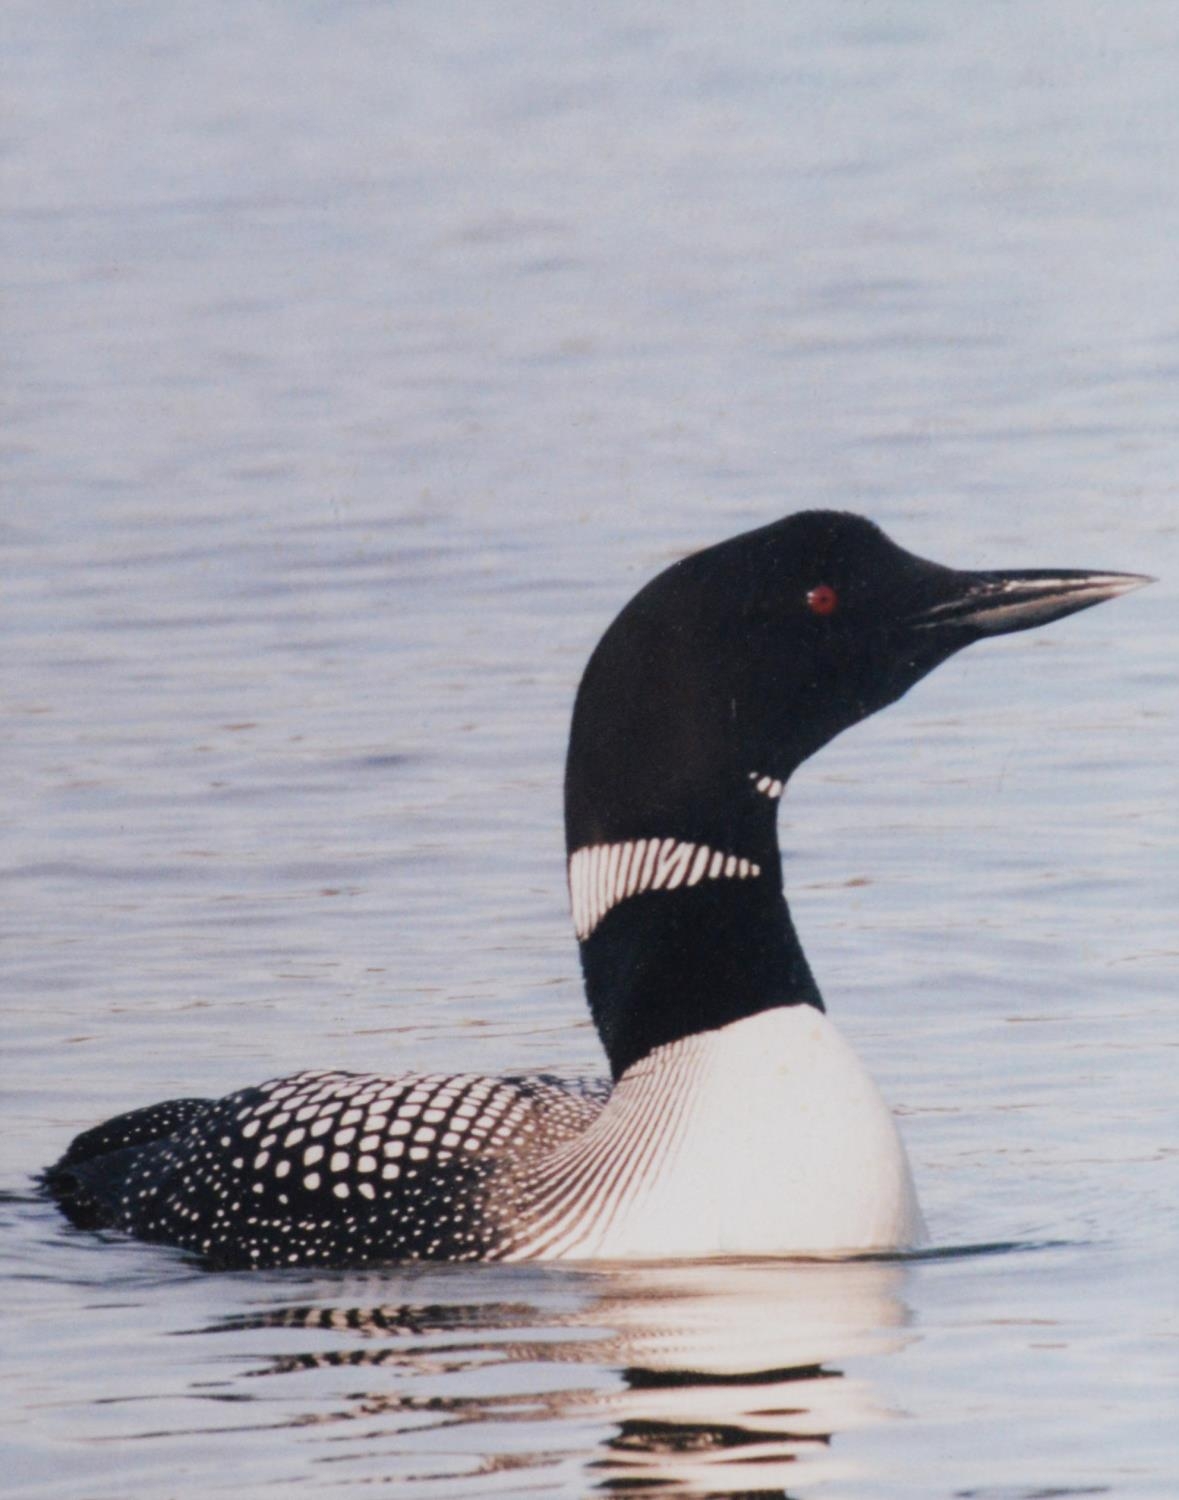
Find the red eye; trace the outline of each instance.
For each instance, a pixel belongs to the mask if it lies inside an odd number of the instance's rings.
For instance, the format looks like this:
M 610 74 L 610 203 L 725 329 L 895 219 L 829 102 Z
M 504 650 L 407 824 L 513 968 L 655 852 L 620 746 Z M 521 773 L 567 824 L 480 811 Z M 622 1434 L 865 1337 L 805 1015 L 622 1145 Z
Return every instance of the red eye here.
M 819 585 L 809 591 L 806 596 L 806 601 L 809 608 L 814 614 L 821 616 L 829 616 L 835 611 L 838 605 L 838 597 L 836 591 L 828 585 Z

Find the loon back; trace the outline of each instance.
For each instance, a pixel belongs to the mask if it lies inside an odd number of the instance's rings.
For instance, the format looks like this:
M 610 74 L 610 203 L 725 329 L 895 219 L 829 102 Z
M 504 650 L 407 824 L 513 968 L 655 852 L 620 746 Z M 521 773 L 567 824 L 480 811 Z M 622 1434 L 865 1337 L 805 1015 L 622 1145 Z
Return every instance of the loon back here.
M 358 1265 L 407 1259 L 568 1258 L 898 1249 L 921 1241 L 924 1231 L 903 1147 L 887 1106 L 828 1018 L 784 901 L 776 804 L 796 766 L 838 733 L 894 700 L 951 654 L 981 637 L 1037 626 L 1149 582 L 1135 575 L 1079 571 L 960 572 L 916 558 L 860 516 L 806 511 L 683 559 L 652 580 L 616 618 L 593 653 L 577 693 L 564 785 L 569 891 L 589 1004 L 610 1063 L 613 1084 L 570 1084 L 555 1078 L 300 1073 L 214 1100 L 178 1099 L 118 1117 L 79 1136 L 44 1180 L 71 1220 L 189 1249 L 217 1266 Z

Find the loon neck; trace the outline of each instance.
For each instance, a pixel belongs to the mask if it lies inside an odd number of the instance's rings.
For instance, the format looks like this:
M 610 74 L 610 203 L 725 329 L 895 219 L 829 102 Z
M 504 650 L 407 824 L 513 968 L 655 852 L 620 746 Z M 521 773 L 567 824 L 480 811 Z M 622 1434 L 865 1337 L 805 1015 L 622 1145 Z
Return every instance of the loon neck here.
M 778 799 L 792 770 L 833 732 L 826 715 L 807 712 L 796 677 L 804 669 L 774 636 L 742 543 L 686 558 L 652 580 L 616 617 L 590 656 L 575 699 L 566 764 L 565 815 L 570 891 L 589 1005 L 615 1077 L 656 1048 L 779 1006 L 822 1005 L 783 898 L 777 831 Z
M 823 1010 L 822 1001 L 794 928 L 784 896 L 776 823 L 776 802 L 784 783 L 765 772 L 745 772 L 722 816 L 681 818 L 625 837 L 612 833 L 589 843 L 570 837 L 569 886 L 588 1001 L 615 1078 L 656 1048 L 777 1007 L 804 1004 Z

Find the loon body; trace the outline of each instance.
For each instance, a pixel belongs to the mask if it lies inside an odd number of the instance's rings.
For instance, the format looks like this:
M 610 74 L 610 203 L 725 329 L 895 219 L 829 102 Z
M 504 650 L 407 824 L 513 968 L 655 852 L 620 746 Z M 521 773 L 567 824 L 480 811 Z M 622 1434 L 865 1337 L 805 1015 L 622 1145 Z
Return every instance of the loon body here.
M 861 1252 L 919 1245 L 925 1232 L 905 1152 L 891 1114 L 859 1061 L 828 1019 L 783 898 L 776 805 L 794 768 L 839 732 L 894 700 L 951 654 L 980 637 L 1041 625 L 1150 581 L 1136 575 L 1079 571 L 958 572 L 911 555 L 857 515 L 805 511 L 680 560 L 649 583 L 616 618 L 591 657 L 577 694 L 565 777 L 569 893 L 591 1012 L 611 1065 L 611 1081 L 575 1084 L 548 1076 L 390 1075 L 308 1071 L 216 1099 L 178 1099 L 120 1116 L 79 1135 L 44 1180 L 72 1222 L 184 1247 L 218 1267 L 355 1266 L 394 1261 Z

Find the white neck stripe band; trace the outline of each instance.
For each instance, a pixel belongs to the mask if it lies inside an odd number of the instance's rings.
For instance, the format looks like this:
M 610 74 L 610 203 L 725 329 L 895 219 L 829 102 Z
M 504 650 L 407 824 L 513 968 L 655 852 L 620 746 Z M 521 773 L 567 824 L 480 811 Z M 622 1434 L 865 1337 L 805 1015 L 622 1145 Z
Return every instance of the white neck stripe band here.
M 665 838 L 586 846 L 575 851 L 569 859 L 568 873 L 573 919 L 578 940 L 585 941 L 610 909 L 629 897 L 650 890 L 673 890 L 683 886 L 694 886 L 703 880 L 756 878 L 762 872 L 758 863 L 699 844 Z

